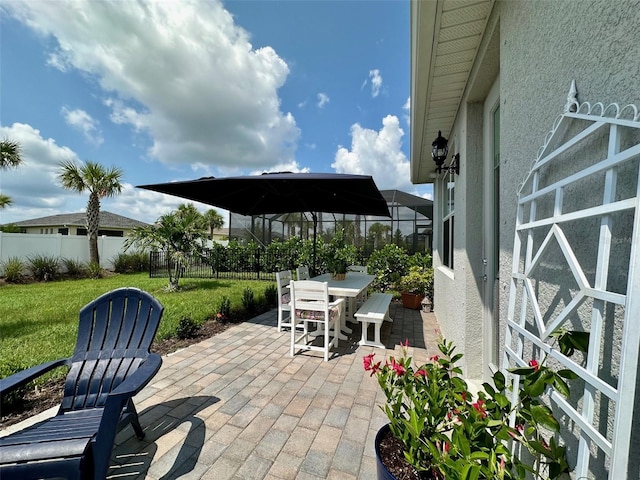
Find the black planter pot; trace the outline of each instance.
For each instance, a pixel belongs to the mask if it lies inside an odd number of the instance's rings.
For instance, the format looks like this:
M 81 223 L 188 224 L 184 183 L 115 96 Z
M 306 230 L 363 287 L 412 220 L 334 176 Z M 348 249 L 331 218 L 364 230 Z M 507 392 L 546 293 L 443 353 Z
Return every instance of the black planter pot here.
M 380 455 L 380 448 L 379 450 L 380 439 L 384 437 L 390 430 L 389 424 L 386 424 L 378 431 L 376 435 L 374 444 L 375 448 L 376 460 L 376 464 L 377 480 L 396 480 L 396 477 L 391 474 L 385 466 L 382 461 Z

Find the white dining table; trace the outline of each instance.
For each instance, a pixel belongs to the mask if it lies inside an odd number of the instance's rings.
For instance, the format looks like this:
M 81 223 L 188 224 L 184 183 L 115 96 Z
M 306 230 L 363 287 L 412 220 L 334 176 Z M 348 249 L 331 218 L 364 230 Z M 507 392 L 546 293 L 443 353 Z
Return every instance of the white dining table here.
M 344 298 L 347 305 L 347 311 L 343 317 L 343 321 L 340 327 L 341 332 L 352 333 L 352 329 L 346 326 L 346 319 L 354 323 L 358 321 L 354 316 L 356 302 L 355 304 L 356 297 L 362 293 L 374 280 L 376 276 L 358 272 L 347 272 L 346 276 L 344 280 L 337 280 L 333 279 L 330 273 L 327 273 L 313 277 L 309 280 L 327 282 L 328 286 L 328 292 L 331 296 Z M 346 336 L 340 334 L 339 339 L 347 340 Z

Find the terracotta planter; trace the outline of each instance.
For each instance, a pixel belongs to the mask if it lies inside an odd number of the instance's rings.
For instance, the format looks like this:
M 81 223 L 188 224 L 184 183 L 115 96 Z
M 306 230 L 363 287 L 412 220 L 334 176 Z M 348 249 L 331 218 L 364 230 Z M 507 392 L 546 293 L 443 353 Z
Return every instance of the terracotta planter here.
M 346 273 L 334 273 L 336 274 L 332 274 L 331 276 L 333 280 L 340 281 L 345 280 L 346 276 Z
M 403 292 L 401 294 L 403 307 L 416 310 L 421 308 L 421 302 L 424 297 L 423 295 L 411 293 Z

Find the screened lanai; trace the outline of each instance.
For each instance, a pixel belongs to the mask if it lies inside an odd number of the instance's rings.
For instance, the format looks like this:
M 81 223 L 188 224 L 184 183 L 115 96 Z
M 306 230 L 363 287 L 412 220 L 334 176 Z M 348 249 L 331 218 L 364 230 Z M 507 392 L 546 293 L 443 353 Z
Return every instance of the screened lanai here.
M 390 243 L 405 247 L 410 253 L 431 251 L 432 241 L 432 231 L 433 201 L 397 190 L 382 190 L 381 192 L 387 203 L 392 218 L 347 214 L 318 213 L 318 237 L 328 243 L 338 229 L 344 228 L 346 241 L 368 253 Z M 302 213 L 297 212 L 286 214 L 247 216 L 230 213 L 229 226 L 229 239 L 245 243 L 252 240 L 264 246 L 275 240 L 285 240 L 296 235 L 304 239 L 313 239 L 313 221 L 310 212 Z

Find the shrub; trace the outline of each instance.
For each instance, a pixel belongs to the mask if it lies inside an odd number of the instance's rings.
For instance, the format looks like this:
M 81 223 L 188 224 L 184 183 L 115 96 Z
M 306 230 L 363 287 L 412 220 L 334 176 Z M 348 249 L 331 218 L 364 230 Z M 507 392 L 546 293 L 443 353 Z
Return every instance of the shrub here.
M 27 257 L 27 262 L 28 260 L 30 270 L 35 278 L 40 281 L 48 281 L 57 277 L 59 273 L 60 261 L 57 257 L 38 254 L 35 254 Z
M 87 273 L 87 269 L 86 264 L 82 262 L 75 259 L 67 258 L 63 258 L 62 263 L 65 268 L 67 275 L 78 278 L 84 277 Z
M 90 262 L 87 268 L 90 278 L 97 279 L 101 278 L 103 275 L 103 270 L 99 263 L 95 262 Z
M 223 296 L 217 308 L 216 318 L 218 321 L 225 322 L 229 321 L 231 313 L 231 304 L 230 300 L 227 296 Z
M 134 252 L 128 253 L 119 252 L 112 260 L 114 267 L 114 271 L 118 273 L 126 273 L 145 272 L 149 270 L 149 254 L 143 251 L 138 251 Z
M 254 311 L 256 306 L 256 302 L 253 290 L 249 287 L 246 287 L 243 292 L 242 301 L 243 306 L 246 312 L 250 313 Z
M 274 284 L 269 284 L 269 285 L 265 287 L 264 296 L 266 304 L 272 306 L 277 304 L 277 286 Z
M 4 225 L 0 226 L 0 232 L 11 233 L 21 233 L 21 227 L 18 226 L 14 224 L 6 224 L 8 225 Z
M 411 266 L 408 273 L 400 278 L 397 284 L 398 291 L 407 292 L 421 295 L 425 295 L 431 299 L 433 298 L 433 269 L 416 266 Z
M 417 252 L 412 255 L 408 257 L 407 265 L 409 268 L 413 266 L 424 268 L 432 268 L 432 257 L 430 253 Z
M 178 326 L 176 328 L 176 336 L 180 339 L 187 339 L 196 337 L 201 326 L 194 320 L 189 317 L 182 317 L 179 322 Z
M 15 257 L 10 257 L 7 261 L 3 262 L 1 266 L 4 273 L 5 281 L 12 283 L 19 283 L 23 278 L 25 266 L 23 262 L 19 258 Z
M 371 286 L 374 289 L 385 291 L 391 289 L 394 284 L 398 281 L 400 277 L 406 274 L 408 270 L 409 255 L 399 246 L 392 244 L 387 244 L 383 248 L 373 252 L 367 264 L 368 272 L 376 276 Z

